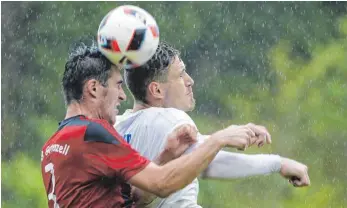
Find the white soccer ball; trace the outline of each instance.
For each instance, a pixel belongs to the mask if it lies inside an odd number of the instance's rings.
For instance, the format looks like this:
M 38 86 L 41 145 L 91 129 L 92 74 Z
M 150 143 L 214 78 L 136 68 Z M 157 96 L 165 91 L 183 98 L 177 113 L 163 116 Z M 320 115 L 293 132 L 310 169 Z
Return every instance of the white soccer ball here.
M 111 11 L 104 17 L 99 26 L 98 33 L 97 32 L 98 46 L 99 50 L 114 64 L 119 64 L 126 68 L 133 68 L 144 64 L 154 55 L 159 43 L 159 28 L 154 18 L 145 10 L 136 6 L 129 5 L 125 5 L 116 8 Z

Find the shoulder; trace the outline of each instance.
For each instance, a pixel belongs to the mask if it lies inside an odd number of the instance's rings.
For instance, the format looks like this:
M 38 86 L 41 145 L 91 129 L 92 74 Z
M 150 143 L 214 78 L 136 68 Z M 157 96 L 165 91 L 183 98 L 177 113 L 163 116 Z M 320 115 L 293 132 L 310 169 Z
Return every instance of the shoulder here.
M 148 132 L 152 132 L 152 134 L 159 135 L 167 135 L 170 133 L 177 127 L 184 124 L 189 124 L 195 126 L 196 126 L 194 122 L 190 117 L 188 114 L 183 111 L 173 108 L 150 108 L 144 112 L 143 118 L 147 120 L 146 125 L 147 130 Z M 162 137 L 166 139 L 166 136 Z
M 161 127 L 159 126 L 175 125 L 178 123 L 189 123 L 195 126 L 194 122 L 188 114 L 183 111 L 173 108 L 150 107 L 136 112 L 132 112 L 131 110 L 127 110 L 124 114 L 116 117 L 116 122 L 115 127 L 118 128 L 121 126 L 137 125 L 154 126 Z
M 106 120 L 98 119 L 89 119 L 88 118 L 89 122 L 86 128 L 84 137 L 84 141 L 89 142 L 100 142 L 114 144 L 119 144 L 122 140 L 121 136 L 118 133 Z
M 185 112 L 184 111 L 173 108 L 161 108 L 151 107 L 153 108 L 149 108 L 144 111 L 144 116 L 147 117 L 152 117 L 156 119 L 154 120 L 158 120 L 161 122 L 167 122 L 175 124 L 179 122 L 183 122 L 184 121 L 194 124 L 194 123 L 190 116 Z

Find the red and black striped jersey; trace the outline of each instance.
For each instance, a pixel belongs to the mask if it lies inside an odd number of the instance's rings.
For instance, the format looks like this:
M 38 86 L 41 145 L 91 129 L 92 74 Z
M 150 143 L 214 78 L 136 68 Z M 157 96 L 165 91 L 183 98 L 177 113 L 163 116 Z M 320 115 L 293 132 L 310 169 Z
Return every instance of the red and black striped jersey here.
M 148 165 L 149 161 L 141 156 L 126 143 L 125 141 L 106 120 L 94 119 L 90 119 L 84 116 L 75 116 L 60 122 L 58 130 L 45 144 L 42 149 L 41 156 L 42 176 L 48 199 L 49 208 L 66 207 L 94 207 L 132 207 L 133 203 L 131 195 L 131 187 L 127 182 L 130 178 Z

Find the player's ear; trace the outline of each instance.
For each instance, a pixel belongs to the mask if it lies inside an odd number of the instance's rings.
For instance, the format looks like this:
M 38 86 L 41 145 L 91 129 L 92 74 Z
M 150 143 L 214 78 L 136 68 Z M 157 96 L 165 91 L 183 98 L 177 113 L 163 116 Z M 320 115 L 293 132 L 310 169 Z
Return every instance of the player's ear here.
M 155 98 L 157 98 L 162 99 L 164 96 L 162 86 L 161 87 L 160 83 L 156 82 L 151 82 L 148 87 L 149 94 Z
M 100 85 L 98 81 L 94 79 L 91 79 L 86 82 L 86 87 L 87 93 L 93 97 L 94 98 L 98 97 L 97 96 L 98 90 L 100 90 L 99 88 L 100 86 L 98 85 Z

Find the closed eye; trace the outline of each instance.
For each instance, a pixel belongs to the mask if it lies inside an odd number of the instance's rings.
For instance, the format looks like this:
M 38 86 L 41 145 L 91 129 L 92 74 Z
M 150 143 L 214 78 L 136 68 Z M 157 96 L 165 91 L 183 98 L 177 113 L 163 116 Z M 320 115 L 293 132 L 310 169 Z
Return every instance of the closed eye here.
M 123 80 L 121 80 L 117 82 L 117 85 L 119 88 L 122 87 L 123 83 L 124 83 Z
M 183 77 L 186 72 L 186 71 L 187 70 L 183 69 L 180 74 L 180 77 Z

